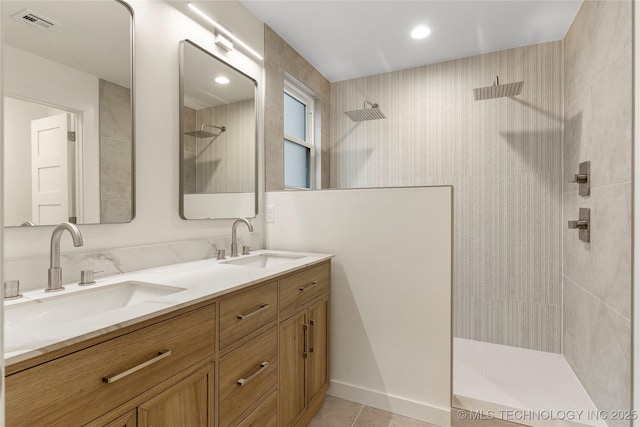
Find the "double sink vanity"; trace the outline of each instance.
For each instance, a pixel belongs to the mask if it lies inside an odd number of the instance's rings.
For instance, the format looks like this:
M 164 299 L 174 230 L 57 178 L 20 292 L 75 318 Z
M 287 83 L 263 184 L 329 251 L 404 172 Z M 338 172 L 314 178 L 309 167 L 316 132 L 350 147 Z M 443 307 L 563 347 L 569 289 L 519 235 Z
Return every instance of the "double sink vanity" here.
M 135 98 L 133 8 L 123 1 L 77 2 L 72 9 L 64 1 L 32 2 L 18 0 L 3 6 L 4 130 L 12 136 L 5 143 L 6 192 L 4 226 L 13 228 L 11 235 L 32 233 L 31 227 L 58 225 L 52 237 L 48 286 L 4 302 L 6 426 L 58 426 L 285 427 L 306 425 L 323 402 L 328 383 L 330 255 L 265 251 L 239 255 L 233 224 L 232 257 L 187 262 L 100 278 L 93 283 L 93 270 L 83 270 L 75 285 L 61 274 L 59 240 L 64 228 L 71 233 L 76 247 L 83 243 L 76 225 L 127 223 L 135 217 Z M 175 43 L 175 64 L 179 70 L 179 131 L 175 143 L 179 148 L 179 216 L 186 221 L 258 216 L 258 117 L 264 107 L 257 96 L 262 67 L 219 49 L 206 49 L 187 39 Z M 83 34 L 83 43 L 67 43 L 79 34 Z M 37 24 L 55 26 L 55 31 L 45 32 Z M 204 221 L 202 232 L 207 234 L 214 226 Z M 216 82 L 211 76 L 225 77 L 226 84 Z M 12 280 L 13 291 L 18 294 L 18 280 Z M 44 163 L 39 152 L 51 154 Z M 201 32 L 184 30 L 185 36 Z
M 33 291 L 19 299 L 5 302 L 6 423 L 10 426 L 226 426 L 305 426 L 321 405 L 328 386 L 328 326 L 331 255 L 259 250 L 250 254 L 224 260 L 211 259 L 172 265 L 102 278 L 91 286 L 67 285 L 62 292 Z

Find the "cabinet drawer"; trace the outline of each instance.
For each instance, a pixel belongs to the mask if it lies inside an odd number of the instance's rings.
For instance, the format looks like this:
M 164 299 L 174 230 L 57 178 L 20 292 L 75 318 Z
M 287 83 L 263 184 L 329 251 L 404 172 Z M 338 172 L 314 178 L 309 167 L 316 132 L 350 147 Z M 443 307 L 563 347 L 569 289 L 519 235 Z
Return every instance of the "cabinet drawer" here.
M 219 401 L 220 427 L 228 426 L 260 398 L 277 384 L 277 327 L 274 327 L 221 358 L 219 362 L 220 369 L 219 382 Z
M 277 393 L 275 390 L 263 403 L 254 410 L 243 420 L 235 427 L 277 427 Z
M 307 304 L 317 297 L 321 295 L 329 290 L 330 276 L 330 263 L 325 263 L 280 280 L 279 284 L 280 288 L 279 304 L 281 313 L 292 311 Z
M 7 426 L 59 426 L 80 425 L 90 421 L 158 384 L 164 380 L 214 353 L 215 338 L 215 304 L 205 307 L 110 340 L 10 376 L 6 378 Z M 108 383 L 102 378 L 110 378 L 112 382 Z
M 254 331 L 277 319 L 277 282 L 273 282 L 266 285 L 235 295 L 220 302 L 220 348 L 223 348 Z

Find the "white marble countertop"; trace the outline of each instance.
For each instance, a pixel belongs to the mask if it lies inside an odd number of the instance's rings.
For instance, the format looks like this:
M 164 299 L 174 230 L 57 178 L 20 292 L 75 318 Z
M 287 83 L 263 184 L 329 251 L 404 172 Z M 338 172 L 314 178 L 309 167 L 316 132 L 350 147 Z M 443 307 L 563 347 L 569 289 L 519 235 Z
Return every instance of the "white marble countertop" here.
M 282 251 L 258 250 L 245 257 L 268 253 L 300 257 L 280 264 L 261 268 L 230 264 L 212 259 L 182 263 L 99 278 L 94 286 L 80 286 L 76 283 L 64 285 L 65 291 L 49 293 L 42 290 L 25 293 L 21 299 L 5 301 L 5 313 L 10 312 L 12 305 L 16 307 L 27 302 L 37 303 L 63 295 L 95 289 L 118 283 L 133 281 L 184 288 L 184 290 L 159 297 L 154 297 L 152 301 L 147 301 L 62 323 L 42 325 L 37 328 L 27 328 L 17 322 L 10 322 L 9 316 L 5 315 L 4 343 L 5 367 L 36 356 L 140 322 L 193 304 L 220 296 L 269 279 L 284 274 L 330 259 L 334 255 Z M 241 258 L 227 258 L 227 261 Z

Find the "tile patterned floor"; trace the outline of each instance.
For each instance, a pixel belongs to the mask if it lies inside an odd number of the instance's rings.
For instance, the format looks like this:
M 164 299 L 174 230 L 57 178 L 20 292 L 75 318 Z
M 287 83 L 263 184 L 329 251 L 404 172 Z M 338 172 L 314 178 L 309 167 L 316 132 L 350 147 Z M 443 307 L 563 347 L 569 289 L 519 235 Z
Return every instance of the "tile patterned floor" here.
M 393 414 L 346 400 L 327 395 L 324 404 L 320 410 L 307 426 L 310 427 L 439 427 L 434 425 L 409 418 Z

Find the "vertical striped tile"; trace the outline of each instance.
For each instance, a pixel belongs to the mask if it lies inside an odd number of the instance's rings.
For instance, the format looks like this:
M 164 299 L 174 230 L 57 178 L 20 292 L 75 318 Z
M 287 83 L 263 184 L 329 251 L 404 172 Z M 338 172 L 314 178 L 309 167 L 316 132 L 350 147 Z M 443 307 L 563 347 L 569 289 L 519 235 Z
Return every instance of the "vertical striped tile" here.
M 551 42 L 336 83 L 331 86 L 332 151 L 331 156 L 331 184 L 336 188 L 412 186 L 450 184 L 455 187 L 454 296 L 454 326 L 455 336 L 558 353 L 561 349 L 561 282 L 562 126 L 563 118 L 562 83 L 562 42 Z M 525 81 L 521 96 L 474 102 L 473 88 L 491 85 L 497 73 L 502 83 Z M 378 103 L 388 119 L 358 123 L 353 122 L 342 112 L 361 108 L 364 100 Z
M 195 158 L 196 170 L 196 193 L 234 193 L 253 192 L 255 185 L 255 137 L 253 132 L 255 124 L 255 105 L 253 100 L 247 100 L 196 111 L 196 129 L 200 129 L 203 124 L 223 126 L 227 129 L 214 141 L 210 138 L 197 138 L 197 146 Z M 205 130 L 213 132 L 212 128 Z

